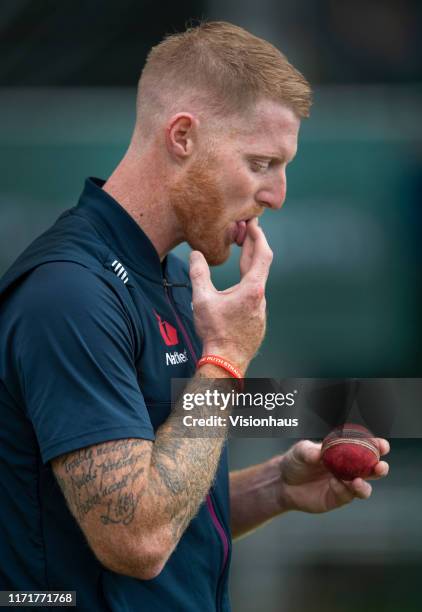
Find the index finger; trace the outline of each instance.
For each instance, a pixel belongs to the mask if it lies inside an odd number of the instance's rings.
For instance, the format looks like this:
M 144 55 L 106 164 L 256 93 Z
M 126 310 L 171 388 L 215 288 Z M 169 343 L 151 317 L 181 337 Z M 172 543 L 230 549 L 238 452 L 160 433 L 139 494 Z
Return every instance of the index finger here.
M 264 285 L 267 280 L 273 256 L 272 250 L 270 248 L 263 231 L 259 226 L 257 222 L 249 222 L 247 228 L 248 236 L 252 242 L 252 252 L 250 256 L 251 261 L 249 268 L 242 277 L 241 284 L 245 281 L 254 283 L 258 282 Z
M 240 262 L 239 260 L 241 278 L 243 278 L 246 273 L 249 269 L 252 261 L 254 249 L 254 242 L 250 235 L 250 232 L 248 232 L 248 228 L 249 224 L 258 225 L 258 220 L 256 217 L 251 220 L 247 222 L 246 229 L 246 235 L 241 249 Z

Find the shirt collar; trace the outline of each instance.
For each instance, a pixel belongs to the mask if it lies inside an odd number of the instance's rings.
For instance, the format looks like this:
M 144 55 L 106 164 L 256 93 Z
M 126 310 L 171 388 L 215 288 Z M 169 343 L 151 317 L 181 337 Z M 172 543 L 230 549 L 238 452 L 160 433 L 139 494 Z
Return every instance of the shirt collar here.
M 129 214 L 115 199 L 102 189 L 105 181 L 94 177 L 90 177 L 86 179 L 84 188 L 75 211 L 90 219 L 99 233 L 105 241 L 121 259 L 142 275 L 161 284 L 167 268 L 167 257 L 161 263 L 156 249 L 146 234 Z

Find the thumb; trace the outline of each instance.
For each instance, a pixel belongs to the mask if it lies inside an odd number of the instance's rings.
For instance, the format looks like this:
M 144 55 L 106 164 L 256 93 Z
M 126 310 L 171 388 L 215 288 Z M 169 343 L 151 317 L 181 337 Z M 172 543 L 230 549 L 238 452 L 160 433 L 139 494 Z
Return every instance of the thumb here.
M 321 458 L 321 443 L 315 443 L 309 440 L 302 440 L 295 444 L 293 448 L 294 456 L 295 460 L 304 464 L 310 465 L 314 465 L 318 464 Z
M 211 280 L 209 267 L 203 255 L 200 251 L 192 251 L 190 255 L 190 268 L 189 273 L 192 285 L 193 299 L 194 301 L 199 293 L 204 293 L 214 288 Z

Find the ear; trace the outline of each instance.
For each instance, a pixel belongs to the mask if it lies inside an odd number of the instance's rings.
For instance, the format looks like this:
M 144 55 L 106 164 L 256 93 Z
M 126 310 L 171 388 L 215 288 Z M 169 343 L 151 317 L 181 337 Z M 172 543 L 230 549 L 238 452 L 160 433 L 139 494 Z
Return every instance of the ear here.
M 178 113 L 170 119 L 166 127 L 166 146 L 171 156 L 175 157 L 180 161 L 189 157 L 192 153 L 197 142 L 197 133 L 199 122 L 191 113 Z

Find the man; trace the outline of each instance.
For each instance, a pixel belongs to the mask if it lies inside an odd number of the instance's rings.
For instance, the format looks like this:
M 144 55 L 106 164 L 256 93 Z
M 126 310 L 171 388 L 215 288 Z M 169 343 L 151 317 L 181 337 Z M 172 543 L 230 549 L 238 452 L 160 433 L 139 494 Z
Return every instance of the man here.
M 231 379 L 231 373 L 213 362 L 196 368 L 199 356 L 217 355 L 244 375 L 265 334 L 265 285 L 273 255 L 256 219 L 267 209 L 280 209 L 286 196 L 286 166 L 295 156 L 300 119 L 309 114 L 310 92 L 308 84 L 277 49 L 240 28 L 226 23 L 207 23 L 168 38 L 151 51 L 139 83 L 136 126 L 127 153 L 107 182 L 89 178 L 78 205 L 61 216 L 56 224 L 26 250 L 3 278 L 0 335 L 0 480 L 2 484 L 0 581 L 1 589 L 76 590 L 79 610 L 189 611 L 229 610 L 228 579 L 232 535 L 236 538 L 286 511 L 324 512 L 371 494 L 371 484 L 358 478 L 349 484 L 330 477 L 320 462 L 320 445 L 303 440 L 283 455 L 228 476 L 224 440 L 183 438 L 180 420 L 170 409 L 170 378 L 191 377 L 187 390 L 194 393 L 206 379 Z M 241 247 L 240 283 L 220 293 L 212 286 L 208 265 L 224 263 L 234 242 Z M 191 245 L 190 280 L 184 265 L 169 251 L 184 240 Z M 389 466 L 381 460 L 374 469 L 373 478 L 384 476 Z M 381 455 L 388 451 L 388 442 L 378 440 Z

